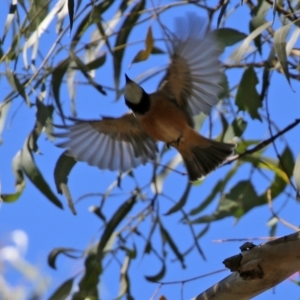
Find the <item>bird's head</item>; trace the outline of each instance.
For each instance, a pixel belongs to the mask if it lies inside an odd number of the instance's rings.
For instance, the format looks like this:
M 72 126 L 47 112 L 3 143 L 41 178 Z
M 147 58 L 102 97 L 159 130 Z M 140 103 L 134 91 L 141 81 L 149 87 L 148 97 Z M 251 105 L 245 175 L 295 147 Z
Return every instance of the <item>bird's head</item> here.
M 150 99 L 149 95 L 145 92 L 143 88 L 133 81 L 125 74 L 126 82 L 124 94 L 126 105 L 135 113 L 143 114 L 149 110 L 150 104 Z
M 125 90 L 124 92 L 125 100 L 133 104 L 139 104 L 141 101 L 143 97 L 144 91 L 138 84 L 133 81 L 125 74 L 126 82 Z

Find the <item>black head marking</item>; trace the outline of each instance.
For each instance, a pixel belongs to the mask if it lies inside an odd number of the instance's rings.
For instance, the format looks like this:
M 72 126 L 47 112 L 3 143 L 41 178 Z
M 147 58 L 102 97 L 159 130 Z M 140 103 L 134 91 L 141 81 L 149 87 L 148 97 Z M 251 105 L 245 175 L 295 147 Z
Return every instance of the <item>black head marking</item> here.
M 146 93 L 143 88 L 133 81 L 125 74 L 126 82 L 124 97 L 125 97 L 125 102 L 128 107 L 135 113 L 140 114 L 145 114 L 150 108 L 150 98 L 149 94 Z

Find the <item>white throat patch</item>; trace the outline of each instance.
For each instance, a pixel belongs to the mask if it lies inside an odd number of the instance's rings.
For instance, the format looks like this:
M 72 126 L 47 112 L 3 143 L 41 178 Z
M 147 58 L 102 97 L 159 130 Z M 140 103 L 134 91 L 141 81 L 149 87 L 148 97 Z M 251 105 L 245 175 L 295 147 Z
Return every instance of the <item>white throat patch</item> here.
M 141 100 L 143 96 L 143 90 L 139 85 L 134 82 L 130 82 L 126 84 L 124 94 L 127 101 L 131 103 L 136 104 L 140 103 Z

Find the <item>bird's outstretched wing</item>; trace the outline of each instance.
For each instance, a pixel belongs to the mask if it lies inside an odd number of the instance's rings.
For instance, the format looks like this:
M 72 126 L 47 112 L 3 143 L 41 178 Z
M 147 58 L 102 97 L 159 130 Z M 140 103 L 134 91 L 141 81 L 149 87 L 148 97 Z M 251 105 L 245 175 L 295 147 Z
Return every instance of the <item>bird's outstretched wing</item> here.
M 179 106 L 191 116 L 196 115 L 202 112 L 206 114 L 210 112 L 212 106 L 216 105 L 218 101 L 218 95 L 222 89 L 219 84 L 222 76 L 219 57 L 222 52 L 219 47 L 215 37 L 208 29 L 204 19 L 198 16 L 194 13 L 189 13 L 184 17 L 176 18 L 176 34 L 173 34 L 168 37 L 171 60 L 167 73 L 161 83 L 160 90 L 176 101 Z
M 65 131 L 53 135 L 58 138 L 64 138 L 67 139 L 56 146 L 69 149 L 67 154 L 78 160 L 87 162 L 90 165 L 97 166 L 102 169 L 126 171 L 139 165 L 155 159 L 157 148 L 156 142 L 143 131 L 133 114 L 127 114 L 119 118 L 104 118 L 101 120 L 90 120 L 88 121 L 73 119 L 74 124 L 68 126 L 56 125 L 54 126 Z

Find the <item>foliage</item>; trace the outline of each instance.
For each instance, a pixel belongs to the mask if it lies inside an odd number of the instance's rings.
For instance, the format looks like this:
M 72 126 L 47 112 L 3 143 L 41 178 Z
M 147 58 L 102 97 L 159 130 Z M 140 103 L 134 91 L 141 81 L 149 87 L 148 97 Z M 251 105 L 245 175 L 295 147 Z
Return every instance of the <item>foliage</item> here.
M 295 127 L 300 120 L 287 120 L 286 129 L 279 129 L 268 108 L 268 92 L 275 74 L 280 74 L 282 81 L 287 81 L 292 90 L 299 81 L 299 50 L 296 46 L 300 32 L 299 25 L 299 3 L 295 1 L 283 1 L 277 3 L 270 1 L 247 1 L 243 5 L 251 14 L 249 21 L 249 32 L 240 32 L 238 24 L 231 28 L 225 24 L 231 17 L 227 1 L 220 1 L 214 6 L 207 6 L 208 1 L 172 2 L 158 7 L 159 1 L 111 1 L 13 1 L 7 14 L 0 46 L 0 68 L 2 80 L 11 88 L 1 92 L 0 115 L 0 134 L 4 134 L 10 111 L 21 101 L 30 111 L 35 110 L 34 126 L 13 159 L 16 192 L 1 195 L 2 200 L 7 203 L 17 201 L 22 197 L 28 180 L 50 201 L 60 209 L 64 204 L 47 180 L 35 159 L 40 152 L 39 145 L 42 135 L 48 138 L 48 147 L 55 147 L 53 136 L 53 122 L 66 123 L 69 115 L 77 116 L 77 87 L 83 87 L 96 97 L 122 100 L 124 82 L 123 75 L 129 62 L 125 54 L 130 52 L 131 64 L 142 64 L 158 56 L 165 64 L 167 60 L 165 41 L 160 38 L 166 29 L 164 23 L 164 14 L 178 7 L 195 10 L 201 14 L 206 13 L 220 27 L 214 31 L 229 60 L 224 65 L 225 72 L 222 84 L 224 90 L 220 96 L 221 101 L 213 115 L 206 118 L 202 115 L 196 117 L 196 123 L 211 135 L 218 135 L 218 139 L 237 142 L 236 154 L 229 159 L 222 171 L 224 175 L 214 181 L 209 194 L 202 192 L 209 177 L 194 184 L 187 183 L 186 174 L 179 158 L 171 151 L 162 147 L 156 163 L 148 167 L 148 181 L 142 185 L 138 178 L 139 171 L 133 170 L 126 174 L 115 174 L 115 179 L 100 196 L 92 211 L 98 217 L 102 227 L 100 239 L 83 251 L 76 250 L 64 245 L 53 250 L 49 256 L 49 266 L 56 267 L 56 258 L 62 254 L 74 259 L 84 258 L 84 269 L 80 274 L 65 280 L 49 299 L 63 299 L 72 291 L 72 299 L 98 299 L 102 297 L 98 285 L 113 260 L 119 261 L 119 298 L 125 295 L 129 299 L 133 299 L 130 267 L 131 261 L 151 254 L 161 266 L 155 275 L 144 274 L 147 281 L 156 282 L 163 278 L 168 269 L 167 256 L 170 252 L 182 267 L 186 268 L 186 259 L 191 251 L 197 251 L 202 258 L 206 256 L 199 244 L 212 222 L 232 216 L 239 219 L 252 209 L 268 202 L 267 194 L 271 193 L 273 201 L 282 194 L 292 198 L 296 194 L 292 179 L 295 151 L 286 141 L 276 145 L 279 138 Z M 77 162 L 63 153 L 57 160 L 54 173 L 56 189 L 66 197 L 72 212 L 76 213 L 68 181 Z M 182 245 L 176 237 L 176 229 L 166 225 L 168 219 L 175 215 L 191 238 L 191 245 Z M 122 191 L 127 184 L 130 188 L 129 195 L 124 192 L 123 200 L 108 214 L 105 209 L 114 193 Z M 165 191 L 170 175 L 174 180 L 182 182 L 182 194 L 169 196 Z M 153 68 L 138 77 L 139 82 L 146 82 L 156 76 L 163 69 Z M 214 212 L 210 213 L 205 209 L 214 202 L 218 202 Z M 237 14 L 241 8 L 240 1 L 234 1 L 233 9 Z M 193 202 L 192 190 L 204 195 Z M 256 180 L 260 180 L 264 186 L 260 191 L 256 190 Z M 160 203 L 168 198 L 172 204 L 167 207 Z M 253 128 L 257 133 L 254 138 L 247 135 Z M 20 122 L 23 116 L 17 113 L 14 122 Z M 79 291 L 73 292 L 72 287 L 76 282 Z M 269 132 L 267 137 L 260 134 L 267 128 Z M 112 70 L 107 80 L 105 68 Z M 62 93 L 68 91 L 69 101 Z M 233 71 L 238 80 L 232 80 Z M 82 255 L 73 255 L 74 251 Z

